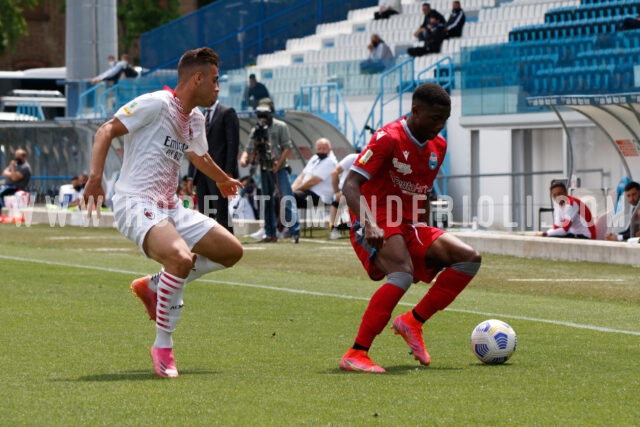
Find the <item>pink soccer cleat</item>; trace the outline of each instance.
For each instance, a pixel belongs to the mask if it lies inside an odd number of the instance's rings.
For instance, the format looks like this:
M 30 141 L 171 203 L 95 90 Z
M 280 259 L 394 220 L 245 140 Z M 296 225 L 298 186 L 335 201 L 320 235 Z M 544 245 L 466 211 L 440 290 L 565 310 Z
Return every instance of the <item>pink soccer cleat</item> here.
M 415 359 L 419 361 L 423 365 L 430 365 L 430 356 L 427 351 L 424 344 L 422 326 L 413 316 L 412 312 L 410 312 L 397 316 L 394 320 L 391 329 L 393 329 L 395 334 L 400 335 L 408 344 Z
M 157 348 L 153 345 L 150 350 L 150 355 L 153 362 L 156 375 L 160 377 L 178 377 L 178 371 L 176 367 L 172 348 Z

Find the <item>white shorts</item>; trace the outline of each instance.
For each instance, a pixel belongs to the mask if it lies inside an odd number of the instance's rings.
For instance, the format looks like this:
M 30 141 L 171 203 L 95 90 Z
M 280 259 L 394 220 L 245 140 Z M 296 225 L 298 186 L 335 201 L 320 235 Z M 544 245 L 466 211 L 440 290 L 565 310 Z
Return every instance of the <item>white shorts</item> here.
M 144 239 L 148 231 L 154 226 L 166 219 L 172 223 L 180 235 L 191 249 L 204 237 L 209 230 L 218 224 L 215 220 L 195 210 L 184 208 L 180 203 L 176 209 L 168 209 L 160 208 L 151 202 L 134 197 L 121 197 L 113 196 L 114 217 L 118 230 L 126 237 L 138 245 L 142 252 L 146 254 L 143 248 Z

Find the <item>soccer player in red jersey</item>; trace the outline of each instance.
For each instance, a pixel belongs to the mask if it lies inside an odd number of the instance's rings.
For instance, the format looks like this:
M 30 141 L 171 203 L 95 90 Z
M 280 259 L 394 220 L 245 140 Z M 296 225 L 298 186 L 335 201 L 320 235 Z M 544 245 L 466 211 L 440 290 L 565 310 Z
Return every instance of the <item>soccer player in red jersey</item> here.
M 381 280 L 386 277 L 385 283 L 374 293 L 366 309 L 353 345 L 341 359 L 340 367 L 345 370 L 364 372 L 385 372 L 384 368 L 376 364 L 369 358 L 368 351 L 377 335 L 381 333 L 389 321 L 396 305 L 412 283 L 420 281 L 428 283 L 437 278 L 426 294 L 412 310 L 396 317 L 391 328 L 407 342 L 415 359 L 423 365 L 429 365 L 430 358 L 423 341 L 422 325 L 438 311 L 446 308 L 468 284 L 480 268 L 481 257 L 478 252 L 449 233 L 427 225 L 429 213 L 429 194 L 446 153 L 446 140 L 438 133 L 444 128 L 451 111 L 450 97 L 438 84 L 424 83 L 413 92 L 410 115 L 393 122 L 378 130 L 352 166 L 343 186 L 343 192 L 352 215 L 351 242 L 358 257 L 372 280 Z

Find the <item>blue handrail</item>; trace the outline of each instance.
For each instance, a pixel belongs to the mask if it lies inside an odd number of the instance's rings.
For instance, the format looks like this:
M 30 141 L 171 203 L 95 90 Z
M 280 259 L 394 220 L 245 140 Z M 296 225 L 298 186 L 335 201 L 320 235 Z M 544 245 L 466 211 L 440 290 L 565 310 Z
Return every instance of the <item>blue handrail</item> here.
M 346 103 L 340 91 L 338 83 L 324 83 L 320 84 L 310 84 L 300 86 L 298 98 L 294 109 L 300 111 L 304 111 L 312 113 L 326 119 L 342 132 L 348 138 L 351 133 L 350 140 L 355 149 L 355 142 L 357 138 L 357 130 L 353 119 L 347 108 Z

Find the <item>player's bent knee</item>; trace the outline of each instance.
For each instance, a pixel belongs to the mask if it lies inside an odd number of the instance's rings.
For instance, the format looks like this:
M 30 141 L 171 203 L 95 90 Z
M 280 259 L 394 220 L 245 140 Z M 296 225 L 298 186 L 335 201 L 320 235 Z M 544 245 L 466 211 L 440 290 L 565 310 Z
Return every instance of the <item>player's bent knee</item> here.
M 195 258 L 193 254 L 189 251 L 179 250 L 175 250 L 170 253 L 167 257 L 163 263 L 166 270 L 178 276 L 183 278 L 187 276 L 193 267 Z
M 237 245 L 233 245 L 228 254 L 226 258 L 225 262 L 221 263 L 226 267 L 230 267 L 234 265 L 242 258 L 243 254 L 243 248 L 239 241 Z

